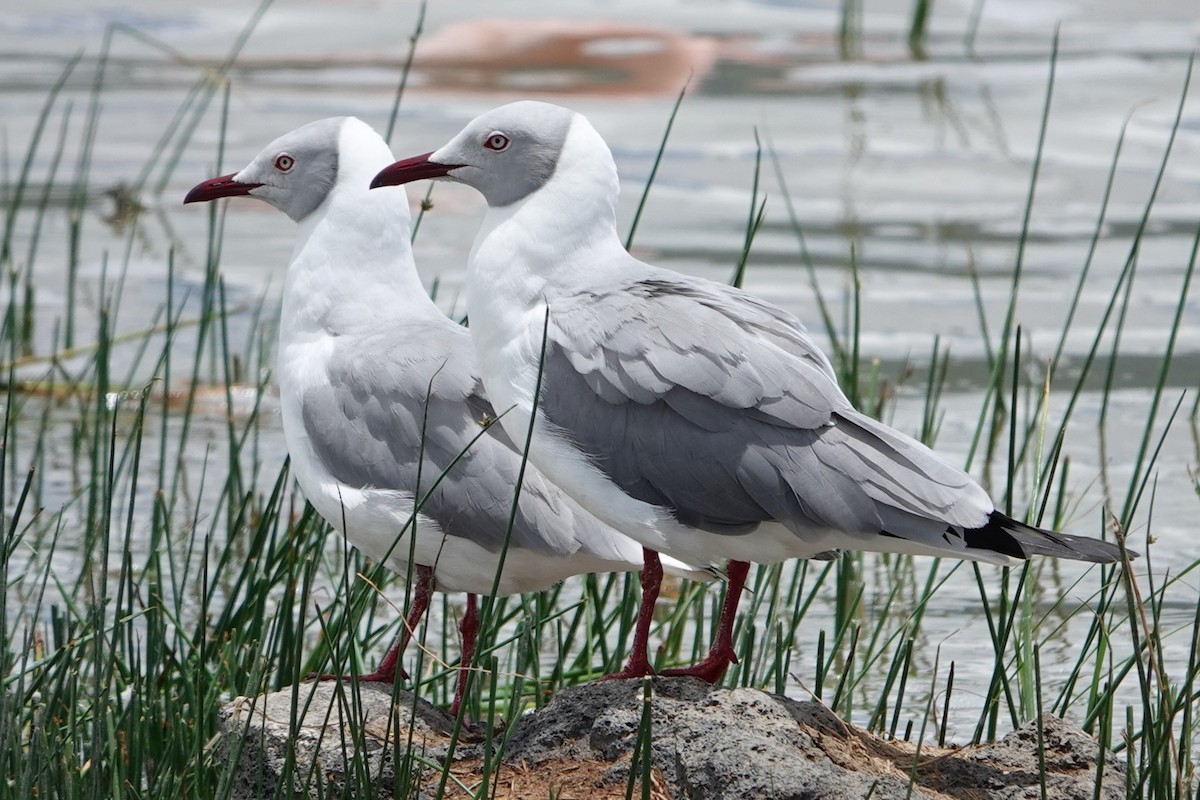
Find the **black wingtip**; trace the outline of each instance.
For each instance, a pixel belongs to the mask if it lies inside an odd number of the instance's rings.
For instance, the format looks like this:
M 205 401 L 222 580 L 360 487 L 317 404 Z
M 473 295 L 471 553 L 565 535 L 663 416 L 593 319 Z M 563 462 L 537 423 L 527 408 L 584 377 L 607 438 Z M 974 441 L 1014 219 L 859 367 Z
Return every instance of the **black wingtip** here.
M 964 531 L 964 539 L 969 549 L 982 549 L 1025 560 L 1033 556 L 1046 556 L 1078 561 L 1097 563 L 1118 563 L 1122 561 L 1122 550 L 1118 544 L 1090 537 L 1079 536 L 1036 528 L 1012 519 L 995 510 L 990 516 L 987 524 L 979 528 Z M 1126 549 L 1129 558 L 1136 558 L 1138 553 Z

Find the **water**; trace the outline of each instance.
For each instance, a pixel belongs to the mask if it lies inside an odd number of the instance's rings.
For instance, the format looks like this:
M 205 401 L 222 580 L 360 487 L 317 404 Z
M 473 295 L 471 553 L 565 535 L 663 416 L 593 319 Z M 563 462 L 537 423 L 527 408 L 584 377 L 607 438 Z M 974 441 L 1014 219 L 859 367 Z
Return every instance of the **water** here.
M 627 230 L 679 86 L 692 79 L 634 242 L 640 257 L 686 272 L 727 281 L 742 249 L 756 158 L 755 133 L 776 152 L 819 284 L 841 320 L 854 257 L 862 287 L 861 351 L 893 377 L 908 360 L 923 367 L 936 335 L 952 356 L 937 449 L 965 463 L 987 373 L 974 281 L 984 302 L 991 344 L 1001 327 L 1037 148 L 1054 25 L 1061 22 L 1060 55 L 1015 316 L 1037 360 L 1052 355 L 1095 227 L 1122 124 L 1128 125 L 1104 226 L 1075 322 L 1066 339 L 1067 381 L 1084 359 L 1130 249 L 1168 140 L 1195 39 L 1194 3 L 1174 0 L 1145 9 L 1114 2 L 1051 6 L 1030 0 L 984 3 L 972 49 L 965 44 L 975 3 L 937 3 L 923 59 L 914 59 L 904 43 L 909 2 L 874 3 L 854 41 L 838 41 L 838 4 L 642 2 L 605 9 L 583 1 L 529 5 L 493 23 L 491 4 L 433 4 L 392 141 L 398 158 L 434 149 L 485 108 L 532 93 L 586 112 L 612 146 L 623 176 L 622 228 Z M 165 296 L 165 261 L 172 247 L 181 275 L 175 301 L 202 285 L 208 214 L 179 202 L 191 184 L 243 165 L 268 139 L 321 115 L 354 114 L 383 130 L 417 13 L 413 4 L 299 2 L 269 9 L 232 73 L 225 152 L 218 165 L 219 97 L 195 126 L 173 169 L 147 159 L 200 70 L 122 31 L 115 35 L 92 169 L 92 200 L 83 223 L 80 331 L 92 331 L 106 252 L 112 265 L 127 264 L 119 330 L 150 325 Z M 1063 446 L 1072 458 L 1070 532 L 1096 534 L 1106 475 L 1122 498 L 1132 470 L 1200 214 L 1200 112 L 1187 106 L 1141 249 L 1107 416 L 1107 451 L 1100 452 L 1101 384 L 1082 394 Z M 0 98 L 8 176 L 15 175 L 48 89 L 71 54 L 85 52 L 63 95 L 75 104 L 63 164 L 74 165 L 95 62 L 107 24 L 116 20 L 209 65 L 223 56 L 249 17 L 244 3 L 187 4 L 126 0 L 97 9 L 76 0 L 54 0 L 7 13 L 0 23 Z M 221 262 L 231 306 L 276 297 L 292 242 L 293 224 L 264 205 L 243 201 L 227 215 Z M 1153 527 L 1156 570 L 1177 570 L 1191 562 L 1199 454 L 1188 422 L 1195 396 L 1189 395 L 1158 458 Z M 745 286 L 807 319 L 824 344 L 818 310 L 769 158 L 762 161 L 768 216 L 754 243 Z M 421 274 L 448 312 L 460 312 L 465 259 L 483 203 L 470 189 L 439 185 L 416 245 Z M 962 683 L 986 681 L 991 669 L 990 643 L 980 642 L 977 588 L 965 566 L 938 593 L 923 626 L 927 643 L 944 645 L 942 663 L 955 658 Z M 45 353 L 66 303 L 68 222 L 53 191 L 36 258 L 38 350 Z M 1167 403 L 1200 385 L 1200 294 L 1191 289 L 1167 383 Z M 107 187 L 142 181 L 145 207 L 132 235 L 113 222 Z M 911 433 L 919 427 L 922 404 L 920 376 L 900 387 L 890 422 Z M 276 416 L 266 414 L 259 456 L 268 471 L 284 456 Z M 34 182 L 44 181 L 63 112 L 57 108 L 33 168 Z M 815 644 L 808 641 L 792 671 L 808 683 Z M 51 475 L 47 497 L 68 500 L 71 481 Z M 1057 425 L 1069 397 L 1052 388 L 1049 421 Z M 1182 603 L 1165 627 L 1185 625 L 1193 613 Z M 248 337 L 248 314 L 233 319 L 233 337 Z M 1142 546 L 1148 527 L 1144 508 L 1132 537 Z M 1168 648 L 1184 664 L 1188 642 L 1181 637 Z M 18 267 L 29 241 L 17 236 Z

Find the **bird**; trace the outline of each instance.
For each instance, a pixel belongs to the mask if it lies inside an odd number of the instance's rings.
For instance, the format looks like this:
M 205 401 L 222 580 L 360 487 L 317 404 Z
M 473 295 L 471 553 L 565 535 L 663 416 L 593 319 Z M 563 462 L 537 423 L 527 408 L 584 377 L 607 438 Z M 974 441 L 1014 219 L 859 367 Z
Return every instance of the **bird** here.
M 715 638 L 705 659 L 692 666 L 663 672 L 717 682 L 736 659 L 731 632 L 750 562 L 777 562 L 833 549 L 954 557 L 1007 565 L 1038 555 L 1104 563 L 1121 561 L 1122 549 L 1112 542 L 1039 529 L 1004 515 L 977 481 L 918 441 L 858 411 L 839 386 L 835 370 L 796 316 L 745 291 L 642 262 L 626 251 L 616 230 L 619 175 L 609 147 L 586 117 L 560 105 L 520 100 L 482 113 L 438 150 L 399 161 L 378 173 L 371 185 L 383 188 L 422 179 L 448 180 L 478 189 L 488 205 L 469 257 L 466 299 L 472 339 L 486 389 L 497 408 L 511 409 L 500 422 L 514 435 L 534 424 L 529 459 L 593 513 L 653 551 L 697 563 L 728 563 L 728 587 Z M 633 677 L 652 672 L 637 643 L 622 676 Z
M 415 586 L 404 630 L 377 670 L 358 679 L 394 683 L 404 649 L 435 590 L 468 592 L 468 602 L 461 622 L 462 656 L 451 716 L 459 714 L 478 627 L 477 594 L 537 592 L 578 573 L 643 570 L 643 547 L 594 517 L 523 458 L 522 446 L 494 421 L 501 416 L 485 394 L 466 329 L 443 314 L 423 288 L 412 256 L 410 207 L 404 188 L 369 192 L 370 178 L 395 158 L 374 128 L 354 117 L 333 117 L 306 124 L 272 141 L 243 170 L 201 182 L 187 193 L 184 204 L 246 195 L 267 202 L 298 224 L 299 234 L 285 275 L 275 374 L 285 440 L 295 478 L 308 502 L 356 548 L 403 575 L 412 569 Z M 712 579 L 711 572 L 670 561 L 668 571 L 684 577 Z M 525 470 L 514 514 L 515 488 Z

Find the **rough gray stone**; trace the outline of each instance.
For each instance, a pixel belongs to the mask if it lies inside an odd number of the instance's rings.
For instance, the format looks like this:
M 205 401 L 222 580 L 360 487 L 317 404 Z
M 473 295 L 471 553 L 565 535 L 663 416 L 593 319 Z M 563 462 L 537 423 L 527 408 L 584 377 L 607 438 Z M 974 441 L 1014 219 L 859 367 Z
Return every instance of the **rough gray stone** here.
M 439 709 L 397 688 L 393 705 L 393 686 L 380 683 L 361 683 L 355 693 L 350 686 L 333 682 L 306 683 L 256 698 L 238 697 L 220 711 L 221 746 L 227 757 L 238 756 L 237 779 L 232 800 L 254 800 L 292 795 L 277 788 L 285 775 L 292 774 L 291 792 L 302 797 L 314 792 L 314 783 L 325 784 L 321 796 L 344 797 L 343 789 L 349 777 L 353 786 L 361 783 L 359 776 L 365 773 L 381 791 L 375 797 L 388 798 L 394 782 L 393 744 L 399 741 L 407 752 L 438 763 L 445 760 L 454 721 Z M 479 757 L 482 747 L 466 732 L 455 749 L 455 760 Z
M 1035 722 L 992 744 L 974 748 L 940 749 L 884 739 L 844 723 L 824 706 L 746 689 L 717 689 L 694 679 L 655 679 L 651 703 L 652 757 L 657 782 L 654 796 L 676 800 L 835 800 L 870 797 L 874 800 L 1013 800 L 1041 797 Z M 291 689 L 256 699 L 238 698 L 221 713 L 225 748 L 232 755 L 240 745 L 238 800 L 272 796 L 290 757 L 297 766 L 291 790 L 312 792 L 314 780 L 325 783 L 325 796 L 341 797 L 347 779 L 368 769 L 380 798 L 392 797 L 395 731 L 421 756 L 439 764 L 445 758 L 452 721 L 443 712 L 423 702 L 402 691 L 393 712 L 391 687 L 373 683 L 360 686 L 361 706 L 352 710 L 337 700 L 351 695 L 345 687 L 300 685 L 300 705 L 307 708 L 293 727 Z M 519 719 L 502 756 L 509 773 L 497 785 L 522 786 L 501 797 L 553 796 L 560 782 L 574 781 L 572 791 L 561 796 L 623 797 L 631 756 L 638 742 L 643 709 L 641 680 L 589 684 L 561 690 L 549 705 Z M 1092 799 L 1100 746 L 1074 725 L 1056 718 L 1043 719 L 1048 796 L 1061 800 Z M 1100 797 L 1123 798 L 1124 766 L 1110 752 L 1106 757 Z M 461 740 L 455 752 L 456 772 L 470 778 L 482 754 L 482 745 Z M 437 784 L 437 770 L 404 796 L 422 797 Z
M 846 724 L 824 706 L 746 689 L 719 689 L 691 679 L 653 679 L 652 740 L 654 764 L 675 800 L 830 800 L 846 798 L 943 798 L 1011 800 L 1040 797 L 1036 723 L 1031 723 L 998 742 L 976 748 L 946 749 L 923 747 L 919 757 L 914 745 L 884 739 Z M 548 706 L 522 719 L 503 754 L 507 762 L 532 764 L 577 760 L 615 761 L 604 781 L 624 785 L 641 718 L 642 682 L 622 680 L 563 689 Z M 1080 729 L 1059 718 L 1043 720 L 1048 796 L 1065 800 L 1090 800 L 1093 796 L 1099 745 Z M 1101 798 L 1123 798 L 1124 767 L 1111 753 L 1106 755 Z
M 1010 800 L 1042 798 L 1037 750 L 1038 732 L 1036 720 L 1023 726 L 998 741 L 960 752 L 959 757 L 939 765 L 926 765 L 931 777 L 936 770 L 950 787 L 973 787 L 987 797 Z M 1042 737 L 1047 777 L 1046 796 L 1053 798 L 1093 798 L 1101 748 L 1097 742 L 1076 726 L 1060 718 L 1051 716 L 1042 719 Z M 1106 800 L 1120 800 L 1126 796 L 1124 764 L 1111 753 L 1105 753 L 1100 796 Z
M 788 708 L 792 701 L 749 689 L 716 689 L 695 679 L 654 679 L 651 705 L 653 759 L 673 798 L 703 800 L 776 800 L 838 800 L 868 796 L 882 800 L 935 797 L 918 789 L 910 793 L 907 778 L 893 768 L 888 774 L 858 773 L 838 765 L 821 750 Z M 536 764 L 572 758 L 627 762 L 635 746 L 642 712 L 642 683 L 636 680 L 593 684 L 563 689 L 547 707 L 522 719 L 503 755 L 506 761 Z M 605 779 L 623 783 L 628 767 L 610 769 Z

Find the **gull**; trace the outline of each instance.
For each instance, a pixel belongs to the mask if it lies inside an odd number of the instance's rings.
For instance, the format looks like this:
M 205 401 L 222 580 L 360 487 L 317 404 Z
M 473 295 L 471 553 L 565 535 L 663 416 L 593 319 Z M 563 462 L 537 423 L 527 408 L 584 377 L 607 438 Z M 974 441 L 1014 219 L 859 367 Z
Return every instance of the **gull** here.
M 283 430 L 295 477 L 309 503 L 355 547 L 401 574 L 415 573 L 414 593 L 405 628 L 377 670 L 359 679 L 394 682 L 403 651 L 435 590 L 468 592 L 468 602 L 461 622 L 462 656 L 451 716 L 459 713 L 478 627 L 476 594 L 517 594 L 544 589 L 567 577 L 590 572 L 642 570 L 642 546 L 598 520 L 524 459 L 522 450 L 496 421 L 498 413 L 485 396 L 466 329 L 446 317 L 423 290 L 412 255 L 409 203 L 404 188 L 369 192 L 370 178 L 395 159 L 386 143 L 371 127 L 354 117 L 336 117 L 309 123 L 273 141 L 241 171 L 202 182 L 186 194 L 185 203 L 245 195 L 265 201 L 298 223 L 299 233 L 285 277 L 276 366 Z M 685 577 L 712 577 L 671 561 L 667 570 Z M 514 514 L 515 488 L 524 468 L 523 482 Z
M 1106 563 L 1122 558 L 1117 544 L 1030 527 L 1001 513 L 981 486 L 924 445 L 855 409 L 839 387 L 834 369 L 795 316 L 744 291 L 643 263 L 626 252 L 616 230 L 618 174 L 610 149 L 585 117 L 561 106 L 523 100 L 485 112 L 437 151 L 396 162 L 373 179 L 372 186 L 396 185 L 419 179 L 447 179 L 478 189 L 488 206 L 468 264 L 467 304 L 472 339 L 485 387 L 513 437 L 534 425 L 529 459 L 592 512 L 652 550 L 693 563 L 729 562 L 726 601 L 709 655 L 693 668 L 666 671 L 715 682 L 736 659 L 731 630 L 750 562 L 775 562 L 836 549 L 954 557 L 1007 565 L 1038 555 Z M 650 674 L 639 643 L 621 677 Z

